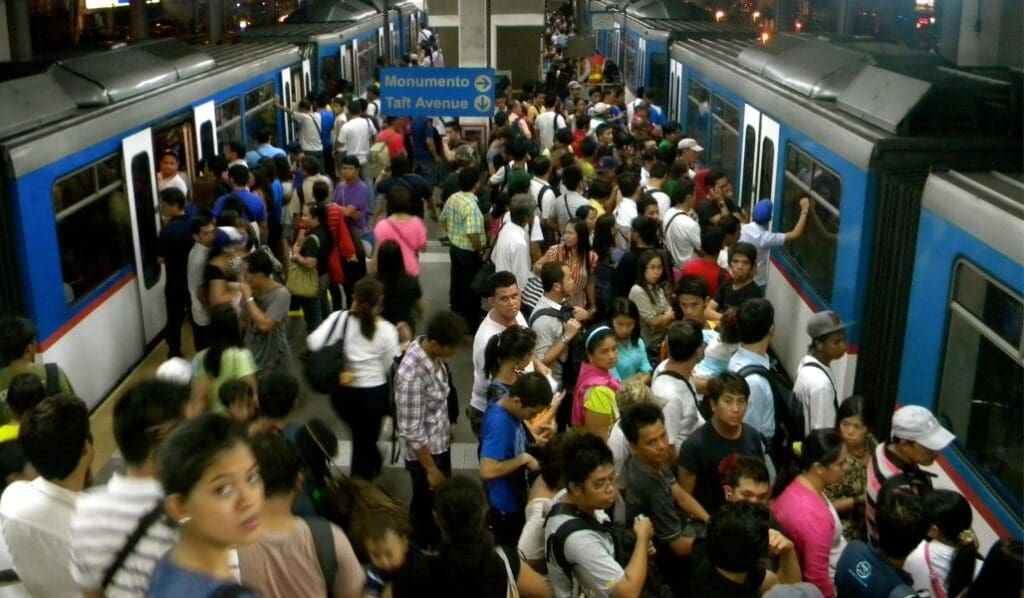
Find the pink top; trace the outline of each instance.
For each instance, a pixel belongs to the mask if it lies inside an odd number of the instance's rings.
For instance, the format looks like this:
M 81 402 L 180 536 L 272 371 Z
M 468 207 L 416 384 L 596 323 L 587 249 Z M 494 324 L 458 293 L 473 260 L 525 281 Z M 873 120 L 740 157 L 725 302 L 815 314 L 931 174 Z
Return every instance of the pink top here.
M 793 541 L 800 563 L 803 580 L 816 586 L 828 598 L 834 597 L 836 593 L 833 583 L 833 576 L 830 571 L 830 559 L 836 537 L 836 522 L 827 499 L 806 486 L 795 478 L 771 504 L 771 512 L 780 525 L 782 533 Z
M 418 252 L 425 250 L 427 238 L 427 230 L 421 219 L 417 217 L 404 221 L 397 221 L 389 218 L 379 221 L 374 229 L 375 243 L 379 244 L 390 239 L 397 242 L 401 249 L 406 272 L 409 276 L 418 277 L 420 273 L 420 266 L 418 258 Z
M 580 369 L 576 386 L 573 397 L 571 416 L 571 426 L 583 426 L 585 422 L 584 403 L 587 390 L 596 386 L 606 386 L 615 391 L 619 389 L 620 383 L 610 371 L 603 370 L 589 363 L 583 363 Z

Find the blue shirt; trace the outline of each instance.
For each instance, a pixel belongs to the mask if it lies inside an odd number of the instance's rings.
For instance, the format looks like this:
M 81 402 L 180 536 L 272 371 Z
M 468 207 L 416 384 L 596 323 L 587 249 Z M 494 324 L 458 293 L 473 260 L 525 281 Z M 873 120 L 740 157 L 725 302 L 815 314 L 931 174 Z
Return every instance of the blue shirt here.
M 232 194 L 243 200 L 248 210 L 249 214 L 244 213 L 239 215 L 248 221 L 251 213 L 254 222 L 267 222 L 267 217 L 266 206 L 260 197 L 246 190 L 236 190 L 231 194 L 225 195 L 218 198 L 213 208 L 212 213 L 214 217 L 218 217 L 223 210 L 224 203 L 228 198 Z
M 838 598 L 903 598 L 916 595 L 912 589 L 913 579 L 908 573 L 895 567 L 880 554 L 861 541 L 850 541 L 842 553 L 836 565 L 835 583 Z
M 261 159 L 266 158 L 273 158 L 277 156 L 287 157 L 286 152 L 282 149 L 268 143 L 257 147 L 253 150 L 248 151 L 245 156 L 245 160 L 251 170 L 257 168 Z
M 427 139 L 433 139 L 433 129 L 427 117 L 418 117 L 412 119 L 410 133 L 412 139 L 413 153 L 414 160 L 419 161 L 428 161 L 432 160 L 432 156 L 426 143 Z
M 616 365 L 612 372 L 615 377 L 621 381 L 625 381 L 633 377 L 639 373 L 652 373 L 652 367 L 646 353 L 646 345 L 641 337 L 637 343 L 630 343 L 629 345 L 617 344 L 618 354 L 618 360 Z
M 272 201 L 269 207 L 268 222 L 271 224 L 280 225 L 282 218 L 282 210 L 284 201 L 284 197 L 283 187 L 280 181 L 276 179 L 271 183 Z
M 333 111 L 329 110 L 321 110 L 319 112 L 321 119 L 320 135 L 322 144 L 325 149 L 333 146 L 333 141 L 331 136 L 335 119 L 335 115 Z
M 157 563 L 150 579 L 150 584 L 146 594 L 147 598 L 165 598 L 173 596 L 187 596 L 191 598 L 206 598 L 212 596 L 224 586 L 234 584 L 210 577 L 205 574 L 181 568 L 166 557 Z M 256 594 L 251 592 L 244 592 L 238 595 L 247 598 L 257 598 Z
M 511 459 L 526 451 L 526 436 L 521 422 L 496 403 L 490 403 L 482 419 L 480 457 L 501 462 Z M 492 507 L 506 514 L 522 512 L 525 506 L 518 497 L 513 484 L 525 484 L 524 472 L 520 469 L 507 476 L 487 481 L 487 494 Z
M 743 421 L 756 429 L 760 434 L 769 439 L 773 438 L 775 433 L 774 412 L 774 399 L 769 382 L 762 375 L 747 375 L 746 380 L 750 388 L 750 395 L 746 412 Z M 770 370 L 770 362 L 767 356 L 754 353 L 740 346 L 729 361 L 728 370 L 732 372 L 736 372 L 749 365 L 758 365 Z

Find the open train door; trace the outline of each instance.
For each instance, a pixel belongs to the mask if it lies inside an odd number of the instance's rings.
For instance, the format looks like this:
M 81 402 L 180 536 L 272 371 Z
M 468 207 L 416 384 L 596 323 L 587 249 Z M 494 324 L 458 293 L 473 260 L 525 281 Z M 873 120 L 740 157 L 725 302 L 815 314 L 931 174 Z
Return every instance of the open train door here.
M 281 102 L 286 108 L 293 108 L 293 82 L 291 76 L 291 67 L 286 67 L 280 71 L 281 91 L 282 89 Z M 293 126 L 291 116 L 288 112 L 283 112 L 284 134 L 282 145 L 286 146 L 291 143 L 293 136 Z
M 197 158 L 202 159 L 211 157 L 217 155 L 219 151 L 216 126 L 215 106 L 213 101 L 210 101 L 193 107 L 196 136 Z
M 157 248 L 160 219 L 155 174 L 155 165 L 151 130 L 147 128 L 124 139 L 122 145 L 125 178 L 132 221 L 132 231 L 136 271 L 145 342 L 149 343 L 162 331 L 166 323 L 166 308 L 164 298 L 165 279 L 162 267 L 157 259 Z
M 309 58 L 302 61 L 302 84 L 303 84 L 301 96 L 302 98 L 306 98 L 310 92 L 319 91 L 322 90 L 314 90 L 311 75 L 311 66 Z
M 780 128 L 779 123 L 751 105 L 746 105 L 744 109 L 743 158 L 740 186 L 740 208 L 750 212 L 759 199 L 768 198 L 775 202 L 776 184 L 778 177 L 778 144 Z

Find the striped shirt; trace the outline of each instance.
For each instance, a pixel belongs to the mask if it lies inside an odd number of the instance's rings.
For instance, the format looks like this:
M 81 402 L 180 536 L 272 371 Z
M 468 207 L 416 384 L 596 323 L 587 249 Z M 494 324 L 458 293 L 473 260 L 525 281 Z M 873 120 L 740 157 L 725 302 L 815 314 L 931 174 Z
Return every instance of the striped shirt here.
M 105 574 L 144 515 L 152 510 L 165 497 L 160 483 L 154 479 L 131 478 L 115 473 L 107 485 L 92 489 L 78 499 L 71 523 L 71 573 L 76 583 L 85 591 L 99 591 Z M 161 519 L 149 527 L 113 578 L 104 595 L 110 598 L 145 596 L 152 573 L 158 561 L 177 543 L 178 531 Z
M 869 538 L 874 546 L 878 543 L 878 531 L 875 519 L 875 513 L 878 506 L 879 498 L 883 491 L 902 490 L 909 491 L 919 496 L 929 492 L 933 489 L 932 479 L 935 475 L 921 469 L 915 464 L 906 462 L 889 449 L 889 443 L 880 443 L 876 448 L 867 469 L 865 516 Z
M 441 220 L 446 227 L 452 246 L 465 250 L 473 251 L 474 247 L 470 238 L 471 235 L 482 235 L 484 232 L 483 217 L 475 197 L 472 193 L 459 191 L 448 198 L 440 216 Z

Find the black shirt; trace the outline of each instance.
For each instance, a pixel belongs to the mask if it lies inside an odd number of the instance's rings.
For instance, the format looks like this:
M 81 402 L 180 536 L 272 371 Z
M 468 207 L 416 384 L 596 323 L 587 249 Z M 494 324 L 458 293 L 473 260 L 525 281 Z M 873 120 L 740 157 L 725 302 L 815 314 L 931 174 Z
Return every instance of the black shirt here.
M 412 331 L 416 330 L 414 308 L 416 303 L 423 295 L 418 279 L 404 274 L 393 284 L 386 284 L 381 315 L 384 319 L 396 325 L 400 322 L 406 322 Z
M 714 299 L 718 305 L 718 311 L 723 312 L 729 308 L 739 308 L 742 303 L 751 298 L 764 298 L 764 287 L 758 286 L 753 280 L 745 286 L 739 289 L 734 289 L 732 281 L 728 281 L 724 284 L 720 285 Z
M 704 202 L 703 200 L 696 209 L 698 216 L 699 222 L 702 228 L 707 226 L 715 216 L 721 214 L 721 208 L 719 204 L 708 197 Z M 726 206 L 730 214 L 738 214 L 739 210 L 731 200 L 726 200 Z
M 679 465 L 697 476 L 692 496 L 710 513 L 717 511 L 726 501 L 722 488 L 718 468 L 724 458 L 734 453 L 759 457 L 764 457 L 762 441 L 756 429 L 744 423 L 740 437 L 734 440 L 727 439 L 721 436 L 709 421 L 695 431 L 683 444 L 679 452 Z
M 766 575 L 764 568 L 756 567 L 748 573 L 746 580 L 741 584 L 733 581 L 722 575 L 705 555 L 697 563 L 693 578 L 693 595 L 705 598 L 757 598 L 758 590 L 763 583 Z
M 188 256 L 194 242 L 189 217 L 182 215 L 174 218 L 160 231 L 158 239 L 157 255 L 165 260 L 167 275 L 167 287 L 176 286 L 185 287 L 187 283 L 187 268 Z
M 424 202 L 430 200 L 432 196 L 432 191 L 431 187 L 425 179 L 419 175 L 415 174 L 407 174 L 396 177 L 390 177 L 380 182 L 377 187 L 378 192 L 386 196 L 391 189 L 396 186 L 404 188 L 410 192 L 412 199 L 412 209 L 411 214 L 418 217 L 423 218 L 425 213 Z

